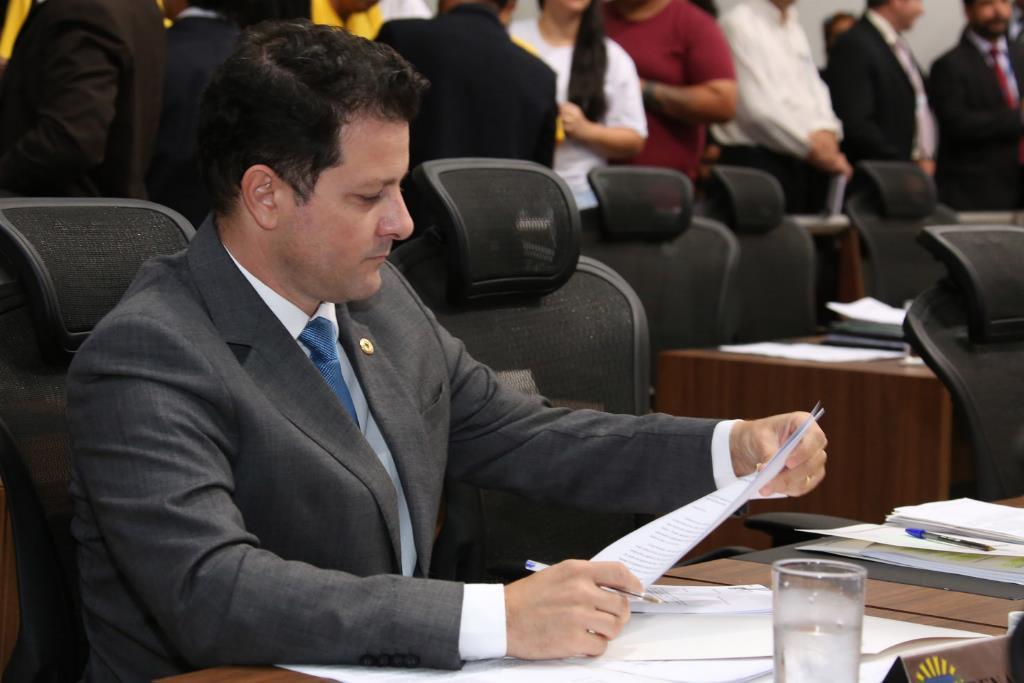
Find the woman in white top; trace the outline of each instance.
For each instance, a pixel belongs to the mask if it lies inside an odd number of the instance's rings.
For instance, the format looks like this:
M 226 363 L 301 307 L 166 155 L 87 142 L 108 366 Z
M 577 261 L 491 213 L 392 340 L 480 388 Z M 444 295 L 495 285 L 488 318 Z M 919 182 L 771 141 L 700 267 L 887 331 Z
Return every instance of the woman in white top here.
M 593 208 L 597 202 L 585 177 L 591 168 L 605 165 L 609 159 L 624 159 L 635 155 L 642 149 L 647 132 L 640 82 L 633 61 L 619 45 L 605 37 L 599 0 L 539 0 L 541 11 L 539 18 L 514 22 L 510 28 L 512 35 L 529 43 L 537 49 L 540 56 L 557 74 L 557 96 L 566 139 L 555 149 L 554 169 L 570 185 L 580 209 Z

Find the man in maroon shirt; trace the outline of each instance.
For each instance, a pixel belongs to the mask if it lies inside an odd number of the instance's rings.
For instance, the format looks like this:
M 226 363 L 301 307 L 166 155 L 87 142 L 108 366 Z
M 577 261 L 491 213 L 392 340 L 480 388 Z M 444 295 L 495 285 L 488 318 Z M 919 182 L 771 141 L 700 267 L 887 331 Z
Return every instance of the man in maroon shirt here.
M 694 178 L 705 147 L 706 124 L 730 121 L 735 116 L 737 95 L 734 67 L 728 45 L 713 18 L 688 0 L 612 0 L 604 5 L 605 26 L 607 35 L 621 45 L 633 59 L 642 82 L 648 129 L 648 137 L 644 150 L 628 163 L 675 168 Z

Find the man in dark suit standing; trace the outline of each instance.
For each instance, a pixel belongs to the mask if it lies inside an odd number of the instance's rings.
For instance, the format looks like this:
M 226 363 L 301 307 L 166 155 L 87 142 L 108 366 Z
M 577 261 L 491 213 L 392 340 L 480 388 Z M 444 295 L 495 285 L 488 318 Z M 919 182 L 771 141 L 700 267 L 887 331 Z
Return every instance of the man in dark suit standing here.
M 410 167 L 432 159 L 466 156 L 492 157 L 531 160 L 551 167 L 555 141 L 555 124 L 558 110 L 555 95 L 555 74 L 547 65 L 512 42 L 498 15 L 508 0 L 457 0 L 443 3 L 444 12 L 433 19 L 407 19 L 388 22 L 382 28 L 376 40 L 390 45 L 430 81 L 431 86 L 424 97 L 419 115 L 412 123 L 410 133 Z
M 24 195 L 146 197 L 144 176 L 152 154 L 159 117 L 165 58 L 165 37 L 161 14 L 155 3 L 137 0 L 47 0 L 35 4 L 20 34 L 4 76 L 0 96 L 0 187 Z
M 934 156 L 936 145 L 936 127 L 928 101 L 924 78 L 902 34 L 910 29 L 923 11 L 923 0 L 869 0 L 867 10 L 855 26 L 838 38 L 830 54 L 826 77 L 835 111 L 843 124 L 842 149 L 852 164 L 862 160 L 916 160 L 930 175 L 934 170 Z
M 630 617 L 627 601 L 600 586 L 640 590 L 642 585 L 621 563 L 567 561 L 508 585 L 473 585 L 430 579 L 432 547 L 443 482 L 450 479 L 606 510 L 666 511 L 753 472 L 804 419 L 803 413 L 731 422 L 652 415 L 632 416 L 559 408 L 505 385 L 441 326 L 386 257 L 394 241 L 408 237 L 412 227 L 398 183 L 408 170 L 408 121 L 414 117 L 424 82 L 393 50 L 330 27 L 301 22 L 270 22 L 248 29 L 204 93 L 199 126 L 200 160 L 214 210 L 184 252 L 146 263 L 118 306 L 100 323 L 76 355 L 68 379 L 68 419 L 74 451 L 71 490 L 84 622 L 91 651 L 85 681 L 146 680 L 218 664 L 294 662 L 459 668 L 462 660 L 509 656 L 536 659 L 602 653 Z M 815 424 L 763 493 L 805 494 L 824 477 L 825 436 Z
M 196 143 L 200 98 L 215 69 L 226 60 L 232 49 L 239 33 L 232 7 L 239 0 L 165 0 L 165 12 L 175 22 L 167 33 L 167 65 L 160 122 L 155 151 L 146 179 L 150 199 L 179 211 L 195 225 L 199 225 L 210 210 L 210 204 L 199 174 Z
M 1011 15 L 1010 0 L 963 0 L 968 23 L 959 44 L 936 61 L 931 70 L 930 93 L 941 131 L 936 178 L 940 199 L 955 209 L 963 211 L 1018 209 L 1021 205 L 1021 164 L 1024 159 L 1024 148 L 1021 143 L 1022 129 L 1021 95 L 1024 90 L 1024 46 L 1007 41 L 1006 35 Z

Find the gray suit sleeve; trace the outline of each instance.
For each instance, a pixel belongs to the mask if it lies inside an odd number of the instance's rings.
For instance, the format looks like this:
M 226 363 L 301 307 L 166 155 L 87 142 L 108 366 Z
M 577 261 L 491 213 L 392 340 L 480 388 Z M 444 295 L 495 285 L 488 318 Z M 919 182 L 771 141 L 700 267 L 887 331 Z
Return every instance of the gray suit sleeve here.
M 686 418 L 657 414 L 641 416 L 615 415 L 597 411 L 554 408 L 542 397 L 527 395 L 506 386 L 489 368 L 473 359 L 461 341 L 451 336 L 420 302 L 433 326 L 447 366 L 451 395 L 448 476 L 484 487 L 515 492 L 530 498 L 564 504 L 594 511 L 661 514 L 715 490 L 711 457 L 711 439 L 717 420 Z
M 137 316 L 106 321 L 75 360 L 69 379 L 69 420 L 74 452 L 73 496 L 76 508 L 75 534 L 86 549 L 81 561 L 98 565 L 91 552 L 107 554 L 134 605 L 158 625 L 172 651 L 193 666 L 298 662 L 309 663 L 356 663 L 366 653 L 403 653 L 415 655 L 422 666 L 458 668 L 458 639 L 462 584 L 388 575 L 361 577 L 286 559 L 261 548 L 234 502 L 237 425 L 230 392 L 217 368 L 194 345 L 187 330 L 172 329 L 169 323 Z M 83 593 L 101 601 L 111 591 L 102 572 L 82 576 L 100 576 L 95 585 L 83 584 Z M 98 531 L 102 544 L 89 538 Z

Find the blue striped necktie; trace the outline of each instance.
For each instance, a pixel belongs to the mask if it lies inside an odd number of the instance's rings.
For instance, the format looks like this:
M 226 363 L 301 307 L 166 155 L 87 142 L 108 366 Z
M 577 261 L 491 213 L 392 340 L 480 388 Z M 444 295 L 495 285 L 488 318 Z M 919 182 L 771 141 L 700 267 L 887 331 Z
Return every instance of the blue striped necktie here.
M 352 396 L 342 375 L 340 361 L 337 350 L 337 341 L 335 336 L 333 324 L 328 319 L 321 317 L 316 317 L 308 323 L 298 338 L 310 351 L 310 358 L 327 383 L 337 396 L 341 404 L 349 414 L 358 427 L 359 424 Z

